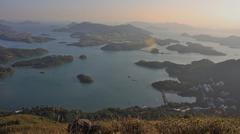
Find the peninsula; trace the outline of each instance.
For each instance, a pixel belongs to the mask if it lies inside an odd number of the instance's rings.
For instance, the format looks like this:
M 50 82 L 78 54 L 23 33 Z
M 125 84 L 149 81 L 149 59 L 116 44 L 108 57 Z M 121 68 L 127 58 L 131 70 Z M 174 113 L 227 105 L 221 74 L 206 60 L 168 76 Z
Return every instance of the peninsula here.
M 52 56 L 48 56 L 41 58 L 40 58 L 29 60 L 23 61 L 19 61 L 13 64 L 12 67 L 23 67 L 40 68 L 46 68 L 58 66 L 63 64 L 72 62 L 73 60 L 73 56 L 67 55 L 61 56 L 63 55 L 50 55 Z
M 6 63 L 10 61 L 22 58 L 28 58 L 36 56 L 40 56 L 45 54 L 49 52 L 48 51 L 44 49 L 39 48 L 35 49 L 22 49 L 12 48 L 8 48 L 0 46 L 0 64 Z

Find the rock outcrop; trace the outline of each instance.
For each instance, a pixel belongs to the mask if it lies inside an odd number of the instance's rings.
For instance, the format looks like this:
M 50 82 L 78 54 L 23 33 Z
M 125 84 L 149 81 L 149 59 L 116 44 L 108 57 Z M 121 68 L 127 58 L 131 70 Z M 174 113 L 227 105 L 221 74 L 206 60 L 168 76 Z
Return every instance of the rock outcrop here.
M 97 133 L 95 134 L 101 133 L 100 128 L 100 126 L 95 124 L 96 123 L 89 121 L 91 120 L 85 119 L 76 119 L 70 123 L 69 124 L 67 130 L 69 134 L 93 134 Z

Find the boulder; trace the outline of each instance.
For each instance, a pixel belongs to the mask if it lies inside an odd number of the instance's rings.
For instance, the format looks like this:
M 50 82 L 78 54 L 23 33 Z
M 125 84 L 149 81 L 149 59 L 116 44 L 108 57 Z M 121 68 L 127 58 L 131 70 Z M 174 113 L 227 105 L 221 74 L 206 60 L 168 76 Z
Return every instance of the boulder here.
M 67 130 L 69 134 L 90 134 L 101 133 L 101 131 L 100 126 L 95 124 L 89 120 L 85 119 L 76 119 L 70 123 L 69 124 Z

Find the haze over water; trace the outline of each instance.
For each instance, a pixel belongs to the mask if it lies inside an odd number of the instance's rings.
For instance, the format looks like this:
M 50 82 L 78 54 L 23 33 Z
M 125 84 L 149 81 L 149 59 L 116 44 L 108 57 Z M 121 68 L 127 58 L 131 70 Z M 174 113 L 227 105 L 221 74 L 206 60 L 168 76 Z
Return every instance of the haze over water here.
M 239 7 L 240 1 L 236 0 L 180 0 L 124 0 L 53 0 L 40 0 L 0 0 L 0 19 L 15 20 L 22 20 L 45 21 L 63 21 L 67 22 L 78 21 L 84 21 L 107 22 L 119 23 L 135 21 L 154 22 L 156 23 L 161 22 L 172 22 L 191 25 L 199 27 L 216 28 L 222 28 L 239 29 L 240 25 L 240 16 L 238 15 L 240 11 Z

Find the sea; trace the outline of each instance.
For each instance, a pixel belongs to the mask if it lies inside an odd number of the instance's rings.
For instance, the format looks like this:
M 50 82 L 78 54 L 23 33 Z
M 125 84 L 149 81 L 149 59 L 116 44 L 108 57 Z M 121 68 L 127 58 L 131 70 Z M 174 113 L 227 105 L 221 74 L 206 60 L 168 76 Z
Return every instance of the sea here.
M 216 50 L 228 54 L 225 56 L 208 56 L 194 53 L 188 54 L 180 54 L 177 52 L 167 50 L 165 46 L 161 46 L 155 45 L 154 47 L 158 48 L 162 54 L 151 54 L 148 48 L 142 50 L 130 51 L 121 51 L 117 52 L 103 51 L 99 48 L 103 46 L 89 47 L 83 47 L 67 46 L 66 44 L 77 42 L 78 39 L 70 37 L 70 33 L 53 32 L 53 29 L 59 27 L 59 25 L 49 24 L 11 24 L 14 29 L 21 32 L 29 32 L 35 35 L 48 35 L 56 40 L 45 43 L 35 43 L 31 44 L 7 41 L 0 40 L 0 45 L 10 48 L 43 48 L 49 51 L 48 55 L 73 55 L 75 60 L 71 63 L 62 65 L 57 67 L 42 69 L 20 68 L 15 68 L 15 74 L 0 81 L 0 109 L 15 110 L 23 107 L 46 106 L 62 107 L 70 109 L 82 109 L 80 110 L 91 112 L 110 107 L 115 108 L 125 108 L 133 106 L 146 107 L 155 107 L 163 105 L 162 94 L 151 86 L 151 83 L 164 80 L 177 80 L 177 78 L 171 78 L 164 69 L 149 69 L 137 66 L 134 63 L 140 60 L 157 61 L 169 61 L 181 64 L 187 64 L 197 60 L 205 59 L 209 59 L 215 62 L 219 62 L 231 59 L 238 59 L 240 56 L 240 49 L 232 48 L 215 43 L 205 42 L 201 42 L 182 36 L 180 32 L 168 31 L 162 31 L 154 32 L 153 35 L 162 39 L 169 38 L 178 40 L 184 43 L 189 41 L 201 43 L 206 46 L 211 46 Z M 175 102 L 180 103 L 187 102 L 192 103 L 197 100 L 193 97 L 182 97 L 174 93 L 166 93 L 168 102 Z M 94 81 L 92 84 L 81 84 L 76 76 L 79 74 L 85 74 L 91 76 Z M 87 60 L 80 60 L 78 57 L 83 54 L 87 56 Z M 13 61 L 4 66 L 12 65 Z M 22 61 L 27 59 L 18 59 Z M 65 44 L 60 42 L 67 42 Z M 39 72 L 45 72 L 44 74 Z

